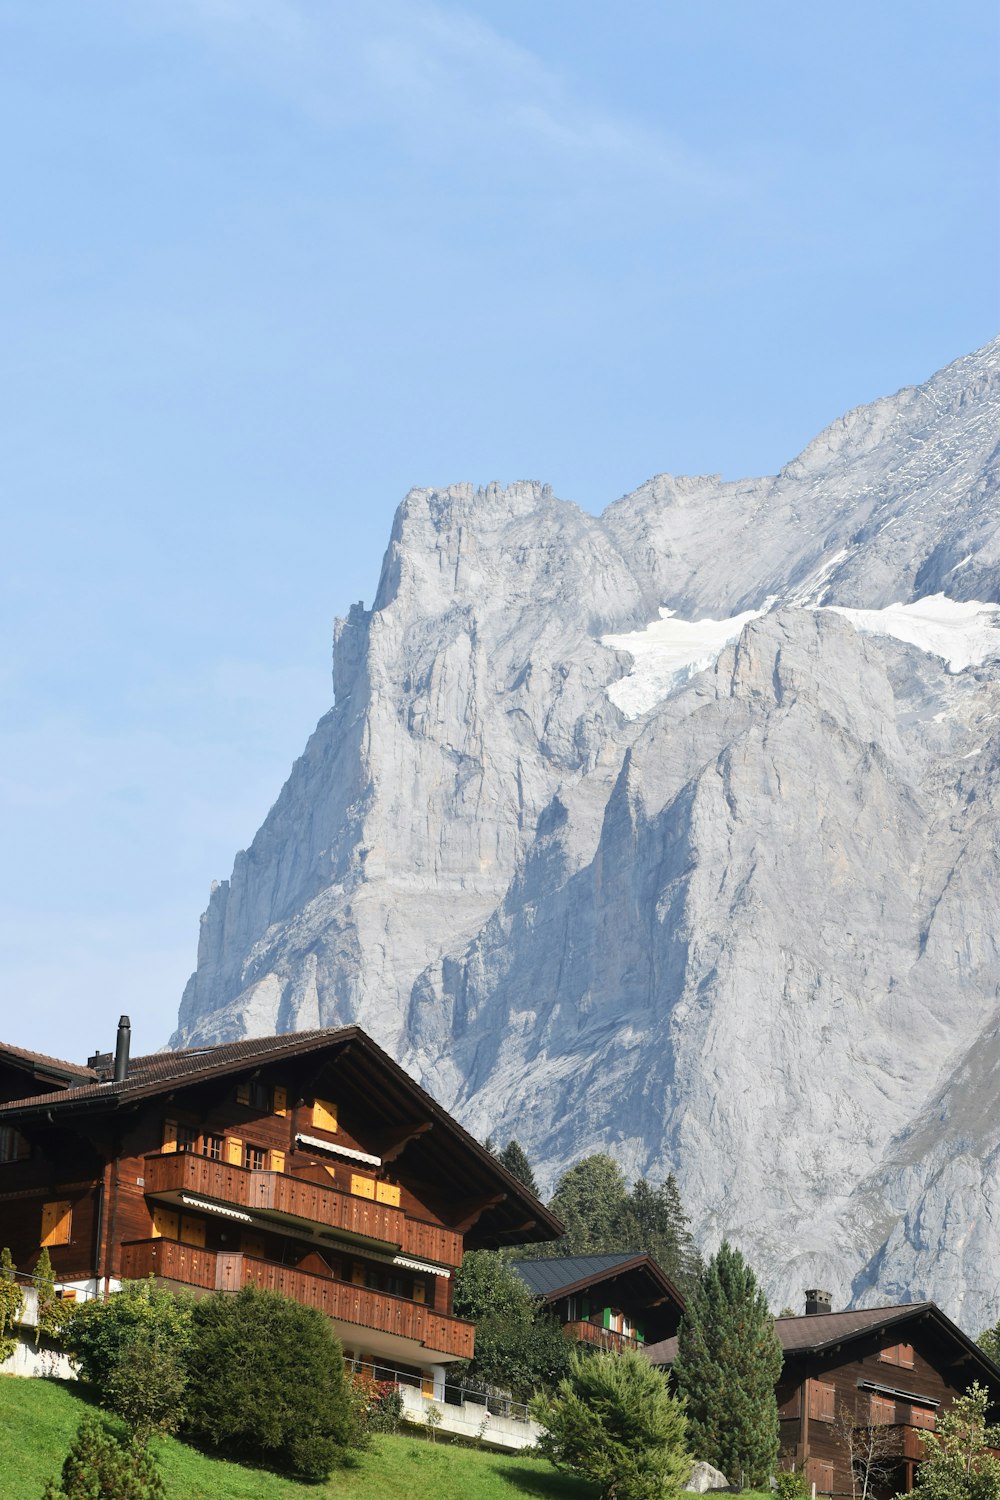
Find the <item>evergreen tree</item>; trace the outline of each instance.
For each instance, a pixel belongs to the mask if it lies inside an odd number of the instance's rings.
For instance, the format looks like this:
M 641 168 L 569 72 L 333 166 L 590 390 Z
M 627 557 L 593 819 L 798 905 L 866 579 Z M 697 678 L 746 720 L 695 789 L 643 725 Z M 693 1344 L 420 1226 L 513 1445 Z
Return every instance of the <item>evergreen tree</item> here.
M 625 1242 L 628 1234 L 627 1214 L 628 1194 L 625 1180 L 617 1164 L 606 1154 L 595 1154 L 579 1161 L 560 1178 L 549 1206 L 566 1227 L 566 1237 L 547 1248 L 550 1255 L 594 1254 L 624 1252 L 635 1247 Z
M 545 1429 L 538 1448 L 557 1466 L 579 1474 L 599 1484 L 602 1500 L 664 1500 L 679 1493 L 691 1473 L 691 1460 L 687 1451 L 685 1415 L 682 1404 L 670 1395 L 665 1377 L 636 1350 L 617 1355 L 572 1354 L 569 1373 L 552 1395 L 535 1398 L 530 1410 Z
M 651 1255 L 686 1296 L 693 1291 L 703 1270 L 703 1264 L 693 1240 L 688 1217 L 683 1208 L 675 1179 L 672 1173 L 659 1187 L 654 1188 L 642 1177 L 636 1182 L 627 1201 L 622 1237 L 627 1242 L 621 1248 L 641 1250 Z
M 165 1500 L 165 1490 L 152 1456 L 147 1450 L 122 1444 L 106 1430 L 96 1415 L 83 1418 L 64 1463 L 60 1483 L 49 1479 L 44 1490 L 44 1500 L 96 1500 L 100 1497 L 111 1497 L 115 1500 Z
M 1000 1323 L 997 1324 L 983 1331 L 979 1336 L 977 1340 L 978 1345 L 995 1364 L 1000 1364 Z
M 568 1370 L 571 1347 L 556 1320 L 539 1303 L 511 1267 L 506 1252 L 485 1250 L 468 1252 L 454 1277 L 454 1314 L 476 1323 L 475 1355 L 462 1382 L 470 1389 L 495 1388 L 510 1391 L 516 1400 L 527 1401 L 540 1386 L 553 1386 Z
M 502 1165 L 535 1196 L 539 1196 L 538 1189 L 528 1157 L 516 1139 L 512 1138 L 506 1147 L 497 1156 Z
M 725 1241 L 709 1262 L 681 1320 L 673 1373 L 679 1393 L 687 1399 L 689 1443 L 697 1458 L 715 1464 L 733 1483 L 756 1489 L 766 1488 L 776 1463 L 780 1443 L 775 1388 L 782 1366 L 782 1353 L 765 1297 L 753 1273 L 738 1250 Z

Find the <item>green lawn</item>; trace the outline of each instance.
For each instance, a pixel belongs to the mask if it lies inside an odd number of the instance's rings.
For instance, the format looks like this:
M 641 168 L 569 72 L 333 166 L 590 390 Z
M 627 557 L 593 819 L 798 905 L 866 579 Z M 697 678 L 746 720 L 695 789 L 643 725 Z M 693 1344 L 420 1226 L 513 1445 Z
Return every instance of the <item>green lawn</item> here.
M 360 1454 L 352 1467 L 337 1471 L 325 1485 L 301 1485 L 272 1474 L 210 1458 L 174 1440 L 157 1441 L 155 1449 L 169 1500 L 423 1500 L 424 1495 L 439 1500 L 594 1500 L 595 1488 L 558 1472 L 542 1460 L 514 1455 L 504 1455 L 451 1445 L 440 1436 L 434 1444 L 419 1436 L 376 1437 L 370 1450 Z M 77 1425 L 89 1407 L 79 1387 L 70 1383 L 0 1376 L 0 1471 L 3 1500 L 39 1500 L 46 1478 L 57 1477 Z

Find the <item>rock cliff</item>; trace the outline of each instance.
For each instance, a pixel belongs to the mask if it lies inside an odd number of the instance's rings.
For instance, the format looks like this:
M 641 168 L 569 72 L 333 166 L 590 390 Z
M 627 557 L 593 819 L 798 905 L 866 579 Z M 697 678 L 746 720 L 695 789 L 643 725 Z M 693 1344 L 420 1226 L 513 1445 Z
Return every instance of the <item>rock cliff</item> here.
M 728 1232 L 752 1255 L 778 1306 L 820 1283 L 841 1302 L 932 1296 L 973 1331 L 1000 1316 L 1000 1121 L 992 1105 L 1000 1072 L 1000 517 L 1000 339 L 927 381 L 839 419 L 775 477 L 745 481 L 659 476 L 593 517 L 536 484 L 411 491 L 398 510 L 372 609 L 357 605 L 335 627 L 334 698 L 255 840 L 212 894 L 174 1045 L 357 1020 L 480 1135 L 518 1135 L 545 1183 L 582 1153 L 609 1149 L 630 1175 L 675 1172 L 705 1247 Z

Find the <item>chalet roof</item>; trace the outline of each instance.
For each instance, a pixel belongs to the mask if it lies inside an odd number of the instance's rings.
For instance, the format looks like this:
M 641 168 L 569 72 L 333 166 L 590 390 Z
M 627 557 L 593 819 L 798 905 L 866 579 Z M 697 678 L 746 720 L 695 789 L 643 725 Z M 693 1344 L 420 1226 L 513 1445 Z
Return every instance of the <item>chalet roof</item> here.
M 358 1086 L 380 1096 L 400 1121 L 416 1112 L 435 1127 L 430 1136 L 446 1138 L 453 1161 L 434 1161 L 437 1171 L 450 1174 L 453 1191 L 485 1195 L 494 1206 L 485 1214 L 494 1234 L 512 1236 L 523 1228 L 516 1241 L 558 1238 L 565 1232 L 560 1221 L 358 1026 L 348 1026 L 253 1038 L 208 1047 L 162 1052 L 131 1058 L 125 1080 L 99 1082 L 91 1069 L 77 1070 L 93 1079 L 53 1093 L 37 1094 L 0 1105 L 0 1122 L 70 1124 L 73 1118 L 117 1111 L 164 1093 L 174 1093 L 218 1078 L 250 1072 L 266 1064 L 323 1052 L 346 1059 Z
M 654 1259 L 644 1252 L 632 1251 L 626 1253 L 544 1258 L 513 1261 L 512 1268 L 533 1293 L 547 1301 L 578 1292 L 611 1278 L 633 1273 L 644 1274 L 661 1291 L 666 1292 L 681 1309 L 684 1305 L 683 1297 Z
M 926 1301 L 917 1303 L 847 1310 L 838 1312 L 781 1317 L 775 1320 L 775 1330 L 784 1350 L 789 1353 L 801 1351 L 814 1352 L 854 1337 L 930 1311 L 941 1312 L 933 1302 Z
M 781 1317 L 774 1320 L 775 1331 L 786 1357 L 834 1350 L 843 1344 L 876 1331 L 920 1319 L 930 1319 L 939 1334 L 961 1347 L 963 1356 L 981 1367 L 982 1372 L 996 1389 L 1000 1384 L 1000 1367 L 931 1300 L 922 1302 L 853 1309 L 837 1312 Z M 656 1365 L 672 1365 L 677 1355 L 677 1336 L 646 1346 L 647 1357 Z
M 6 1043 L 0 1043 L 0 1060 L 6 1060 L 17 1066 L 22 1066 L 33 1071 L 41 1071 L 73 1081 L 95 1081 L 98 1075 L 95 1070 L 85 1065 L 78 1064 Z

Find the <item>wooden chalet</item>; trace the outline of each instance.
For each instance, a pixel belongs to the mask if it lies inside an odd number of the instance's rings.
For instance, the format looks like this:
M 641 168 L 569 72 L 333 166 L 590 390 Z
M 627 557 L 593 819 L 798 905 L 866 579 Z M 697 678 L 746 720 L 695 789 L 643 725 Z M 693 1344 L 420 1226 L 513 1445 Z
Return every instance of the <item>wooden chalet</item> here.
M 0 1047 L 0 1238 L 22 1270 L 31 1268 L 46 1245 L 63 1295 L 101 1295 L 126 1280 L 154 1276 L 171 1286 L 202 1292 L 253 1285 L 282 1293 L 329 1315 L 348 1357 L 408 1375 L 428 1392 L 443 1380 L 443 1366 L 472 1356 L 474 1326 L 452 1314 L 453 1275 L 466 1248 L 496 1247 L 559 1237 L 560 1222 L 358 1027 L 303 1032 L 128 1059 L 128 1018 L 121 1018 L 117 1054 L 95 1055 L 84 1068 L 10 1047 Z
M 1000 1368 L 932 1302 L 832 1312 L 829 1293 L 814 1291 L 806 1293 L 806 1315 L 776 1318 L 775 1327 L 785 1358 L 776 1391 L 781 1433 L 781 1467 L 800 1471 L 819 1496 L 853 1497 L 849 1432 L 861 1448 L 866 1429 L 883 1429 L 869 1493 L 879 1500 L 912 1490 L 924 1450 L 923 1433 L 934 1430 L 939 1413 L 976 1380 L 991 1392 L 994 1422 L 1000 1417 Z M 676 1338 L 647 1351 L 653 1362 L 668 1368 L 676 1355 Z
M 676 1332 L 685 1305 L 681 1294 L 651 1256 L 637 1252 L 622 1254 L 589 1255 L 514 1261 L 512 1267 L 525 1284 L 559 1319 L 567 1336 L 582 1345 L 616 1351 L 668 1338 Z

